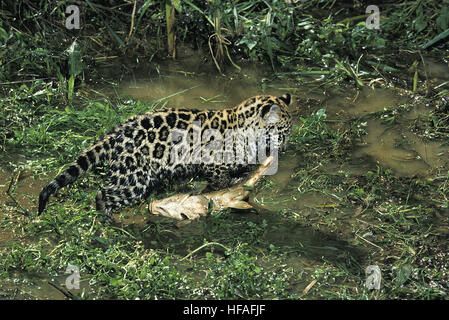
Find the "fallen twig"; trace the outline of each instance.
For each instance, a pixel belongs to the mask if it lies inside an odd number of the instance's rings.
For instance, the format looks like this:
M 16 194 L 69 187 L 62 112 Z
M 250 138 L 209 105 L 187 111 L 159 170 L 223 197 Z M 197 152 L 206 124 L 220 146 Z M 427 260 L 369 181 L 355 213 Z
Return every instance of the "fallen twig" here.
M 213 245 L 216 245 L 221 247 L 227 251 L 229 251 L 229 248 L 217 242 L 211 242 L 204 244 L 201 246 L 192 251 L 184 257 L 179 260 L 182 261 L 186 259 L 192 255 L 199 251 L 205 247 Z
M 75 296 L 70 292 L 59 287 L 53 283 L 49 281 L 47 283 L 53 287 L 61 293 L 67 298 L 73 300 L 75 299 Z
M 29 213 L 27 209 L 23 208 L 11 193 L 11 188 L 12 190 L 13 185 L 17 184 L 17 182 L 22 172 L 22 170 L 19 170 L 15 176 L 14 174 L 11 178 L 10 183 L 7 190 L 7 195 L 12 199 L 16 206 L 20 208 L 22 211 L 21 213 L 26 216 L 29 216 Z

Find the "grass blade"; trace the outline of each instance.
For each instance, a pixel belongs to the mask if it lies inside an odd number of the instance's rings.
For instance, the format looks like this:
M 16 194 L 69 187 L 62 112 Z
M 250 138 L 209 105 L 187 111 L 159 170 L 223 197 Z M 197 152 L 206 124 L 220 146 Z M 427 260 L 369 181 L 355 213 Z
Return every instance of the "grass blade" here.
M 449 36 L 449 29 L 448 29 L 443 32 L 439 34 L 425 44 L 420 47 L 423 49 L 425 49 L 439 41 Z

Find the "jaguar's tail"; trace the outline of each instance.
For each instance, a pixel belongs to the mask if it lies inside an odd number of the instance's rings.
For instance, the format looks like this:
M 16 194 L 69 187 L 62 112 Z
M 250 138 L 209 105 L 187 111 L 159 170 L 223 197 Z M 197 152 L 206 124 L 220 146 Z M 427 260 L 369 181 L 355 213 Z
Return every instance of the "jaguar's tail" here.
M 91 168 L 97 165 L 104 160 L 109 160 L 110 156 L 111 144 L 113 144 L 113 137 L 108 137 L 111 139 L 103 139 L 98 141 L 90 146 L 85 150 L 82 153 L 66 170 L 45 186 L 43 188 L 39 196 L 39 203 L 38 214 L 40 215 L 44 210 L 48 202 L 50 196 L 63 187 L 74 182 L 78 178 Z

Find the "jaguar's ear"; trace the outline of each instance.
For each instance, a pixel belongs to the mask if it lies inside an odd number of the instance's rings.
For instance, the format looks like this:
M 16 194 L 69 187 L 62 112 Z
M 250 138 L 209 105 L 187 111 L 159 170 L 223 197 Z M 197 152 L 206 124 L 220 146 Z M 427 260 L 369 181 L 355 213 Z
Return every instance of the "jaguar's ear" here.
M 279 121 L 281 112 L 280 106 L 276 104 L 272 104 L 274 105 L 268 105 L 263 107 L 261 115 L 264 120 L 268 123 L 274 123 L 278 121 Z
M 287 106 L 290 104 L 291 100 L 291 95 L 288 93 L 285 94 L 279 97 L 280 100 L 284 102 Z

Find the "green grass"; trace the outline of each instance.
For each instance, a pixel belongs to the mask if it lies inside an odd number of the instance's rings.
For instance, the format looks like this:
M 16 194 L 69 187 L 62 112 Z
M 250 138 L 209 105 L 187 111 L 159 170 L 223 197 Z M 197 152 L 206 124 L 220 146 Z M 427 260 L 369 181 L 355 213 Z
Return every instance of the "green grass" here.
M 73 104 L 66 101 L 64 90 L 54 89 L 41 82 L 37 82 L 29 86 L 23 84 L 18 90 L 14 90 L 11 95 L 0 100 L 1 118 L 6 125 L 0 129 L 0 136 L 2 155 L 5 156 L 9 150 L 19 150 L 30 159 L 42 159 L 46 161 L 53 159 L 52 163 L 56 165 L 66 164 L 68 158 L 73 158 L 96 139 L 120 122 L 132 115 L 151 111 L 161 103 L 144 103 L 128 98 L 112 101 L 108 98 L 101 97 L 95 98 L 88 98 L 77 92 L 77 103 Z

